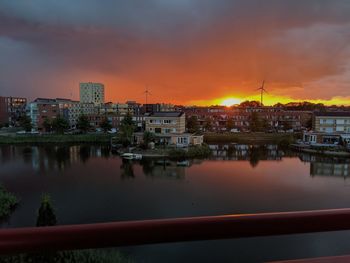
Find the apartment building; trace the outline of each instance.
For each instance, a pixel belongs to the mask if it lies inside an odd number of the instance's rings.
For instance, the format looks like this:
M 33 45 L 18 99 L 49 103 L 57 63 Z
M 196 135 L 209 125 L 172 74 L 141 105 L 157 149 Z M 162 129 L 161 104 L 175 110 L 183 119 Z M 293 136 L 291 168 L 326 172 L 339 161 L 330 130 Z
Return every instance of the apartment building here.
M 43 124 L 46 119 L 54 119 L 58 116 L 62 116 L 64 118 L 68 120 L 69 118 L 69 110 L 76 102 L 69 99 L 58 98 L 54 99 L 46 98 L 36 98 L 33 102 L 29 103 L 27 111 L 27 115 L 32 119 L 32 125 L 34 130 L 43 131 L 44 129 Z
M 93 103 L 97 106 L 103 104 L 105 101 L 105 99 L 104 84 L 100 83 L 95 83 L 90 82 L 86 83 L 80 83 L 80 102 L 83 103 Z
M 26 110 L 27 100 L 26 98 L 12 97 L 4 97 L 0 96 L 0 124 L 3 125 L 7 124 L 8 125 L 12 126 L 16 126 L 18 121 L 19 121 L 20 117 L 26 114 Z
M 142 113 L 147 113 L 164 112 L 170 112 L 175 111 L 175 108 L 173 104 L 160 103 L 156 103 L 154 104 L 143 104 L 142 109 Z
M 350 145 L 350 112 L 340 111 L 336 111 L 334 112 L 315 112 L 313 118 L 313 131 L 305 132 L 303 135 L 303 142 L 310 144 L 318 144 L 337 145 L 341 143 L 341 142 Z
M 68 120 L 70 127 L 70 128 L 75 129 L 77 125 L 79 118 L 81 115 L 85 115 L 87 116 L 94 115 L 98 114 L 98 108 L 92 103 L 81 103 L 78 101 L 72 101 L 71 105 L 68 108 Z
M 350 133 L 350 112 L 316 112 L 315 114 L 314 112 L 313 123 L 313 129 L 315 132 L 336 133 L 334 132 L 341 133 Z

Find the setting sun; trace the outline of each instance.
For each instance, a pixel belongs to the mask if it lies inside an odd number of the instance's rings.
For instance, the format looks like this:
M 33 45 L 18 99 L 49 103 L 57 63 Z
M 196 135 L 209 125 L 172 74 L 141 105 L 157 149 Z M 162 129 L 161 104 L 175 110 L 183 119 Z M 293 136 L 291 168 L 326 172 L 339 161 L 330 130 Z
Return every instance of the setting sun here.
M 220 103 L 220 105 L 227 106 L 231 106 L 241 103 L 241 99 L 235 98 L 227 98 L 223 99 Z

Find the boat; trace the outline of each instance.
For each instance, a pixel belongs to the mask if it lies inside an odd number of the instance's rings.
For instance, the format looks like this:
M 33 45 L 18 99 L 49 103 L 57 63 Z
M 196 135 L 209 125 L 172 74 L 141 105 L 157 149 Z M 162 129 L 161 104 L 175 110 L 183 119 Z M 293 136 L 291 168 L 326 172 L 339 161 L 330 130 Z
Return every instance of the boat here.
M 137 160 L 141 160 L 142 158 L 142 154 L 133 154 L 133 159 Z
M 142 155 L 141 154 L 127 153 L 123 153 L 121 156 L 122 158 L 131 160 L 135 159 L 133 160 L 140 160 L 142 159 Z
M 179 161 L 177 162 L 177 166 L 181 166 L 188 167 L 190 166 L 190 164 L 188 160 L 183 160 L 185 161 Z

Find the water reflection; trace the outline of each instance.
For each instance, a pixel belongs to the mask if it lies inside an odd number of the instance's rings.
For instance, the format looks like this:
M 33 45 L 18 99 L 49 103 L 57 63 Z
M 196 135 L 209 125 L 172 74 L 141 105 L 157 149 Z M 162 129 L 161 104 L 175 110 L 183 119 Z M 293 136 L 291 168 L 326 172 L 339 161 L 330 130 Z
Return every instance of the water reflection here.
M 227 144 L 209 145 L 213 153 L 213 159 L 220 160 L 244 160 L 249 161 L 252 167 L 258 167 L 259 161 L 264 160 L 271 160 L 280 161 L 284 156 L 291 157 L 296 156 L 296 154 L 289 150 L 285 148 L 274 145 L 266 144 L 268 145 L 249 145 L 233 143 L 231 144 Z
M 141 163 L 144 172 L 146 176 L 154 178 L 162 178 L 162 177 L 178 179 L 184 179 L 185 177 L 185 173 L 186 167 L 189 167 L 193 164 L 189 161 L 188 160 L 188 165 L 184 166 L 180 166 L 179 162 L 167 160 L 168 159 L 162 159 L 160 160 L 143 160 Z
M 310 174 L 312 177 L 319 176 L 331 176 L 342 177 L 345 179 L 350 176 L 350 159 L 348 158 L 331 157 L 316 155 L 304 154 L 300 154 L 300 159 L 304 162 L 310 163 Z
M 123 179 L 134 178 L 135 176 L 134 172 L 133 165 L 132 161 L 130 160 L 123 159 L 120 167 L 121 171 L 121 178 Z
M 86 163 L 91 158 L 97 157 L 110 158 L 110 149 L 108 146 L 92 145 L 75 145 L 53 146 L 8 146 L 0 146 L 0 163 L 4 164 L 13 161 L 23 160 L 24 163 L 30 165 L 32 169 L 39 173 L 44 173 L 56 171 L 63 171 L 68 168 L 73 164 L 80 163 Z
M 182 179 L 186 177 L 186 169 L 196 164 L 201 164 L 204 160 L 191 160 L 179 162 L 166 159 L 144 159 L 140 161 L 122 160 L 112 154 L 109 146 L 101 145 L 66 145 L 62 146 L 0 146 L 0 164 L 7 164 L 12 162 L 17 163 L 20 159 L 25 164 L 30 166 L 36 172 L 40 174 L 48 174 L 56 171 L 61 172 L 66 170 L 77 164 L 85 164 L 92 159 L 100 158 L 103 159 L 116 158 L 120 163 L 120 175 L 122 179 L 130 179 L 135 178 L 135 167 L 141 167 L 144 176 L 151 178 L 167 178 Z M 298 153 L 292 151 L 275 145 L 260 145 L 226 144 L 220 145 L 210 145 L 213 154 L 210 160 L 223 161 L 248 161 L 251 167 L 256 168 L 261 161 L 280 161 L 284 158 L 289 158 L 298 157 L 302 162 L 310 164 L 310 176 L 337 176 L 346 178 L 350 176 L 350 159 L 344 158 L 333 158 L 308 154 Z

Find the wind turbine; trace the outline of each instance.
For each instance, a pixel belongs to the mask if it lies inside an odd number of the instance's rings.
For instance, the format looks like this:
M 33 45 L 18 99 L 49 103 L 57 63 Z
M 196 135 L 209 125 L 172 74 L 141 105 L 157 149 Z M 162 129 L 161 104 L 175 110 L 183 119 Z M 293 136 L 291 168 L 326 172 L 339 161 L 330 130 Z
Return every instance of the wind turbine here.
M 148 104 L 148 96 L 150 95 L 151 96 L 152 95 L 148 89 L 147 85 L 146 88 L 146 89 L 143 93 L 145 94 L 146 104 Z
M 261 87 L 256 90 L 260 90 L 261 94 L 261 108 L 263 105 L 263 95 L 264 93 L 268 93 L 266 89 L 264 88 L 265 84 L 265 80 L 263 80 Z

